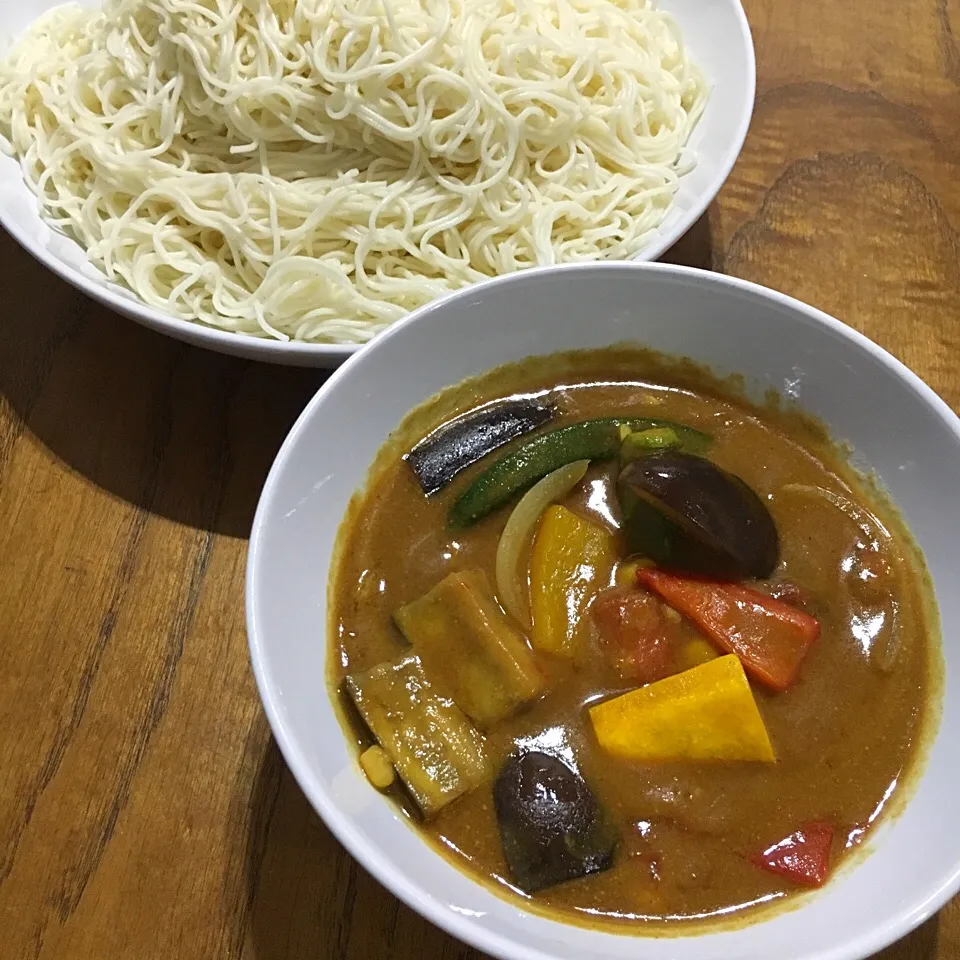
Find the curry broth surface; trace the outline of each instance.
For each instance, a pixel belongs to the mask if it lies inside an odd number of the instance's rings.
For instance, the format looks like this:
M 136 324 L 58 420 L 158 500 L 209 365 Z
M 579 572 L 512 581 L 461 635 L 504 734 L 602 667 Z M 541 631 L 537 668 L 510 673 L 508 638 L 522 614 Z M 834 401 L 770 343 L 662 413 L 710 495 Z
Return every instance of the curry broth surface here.
M 568 920 L 602 924 L 714 918 L 796 894 L 792 883 L 753 866 L 743 856 L 792 833 L 804 822 L 825 819 L 837 824 L 833 865 L 864 838 L 868 825 L 902 793 L 932 713 L 936 616 L 920 555 L 895 512 L 843 463 L 821 428 L 807 418 L 768 406 L 762 410 L 736 398 L 735 384 L 719 382 L 703 370 L 635 350 L 617 348 L 516 364 L 446 391 L 411 415 L 381 453 L 367 489 L 345 520 L 331 595 L 333 637 L 328 681 L 334 697 L 344 675 L 399 656 L 407 645 L 391 621 L 394 610 L 422 595 L 450 572 L 481 566 L 493 578 L 495 551 L 510 507 L 455 535 L 446 528 L 447 510 L 478 472 L 513 446 L 506 446 L 473 466 L 433 498 L 425 498 L 401 454 L 430 429 L 458 414 L 494 399 L 547 392 L 560 408 L 554 427 L 593 417 L 633 414 L 676 419 L 713 435 L 708 458 L 743 478 L 766 501 L 780 532 L 781 563 L 773 579 L 788 580 L 802 590 L 822 629 L 793 688 L 777 695 L 751 684 L 778 757 L 777 764 L 639 764 L 616 759 L 598 748 L 583 712 L 584 703 L 628 689 L 605 663 L 591 621 L 589 649 L 574 662 L 544 657 L 551 681 L 545 697 L 486 733 L 495 767 L 520 743 L 567 757 L 578 767 L 619 828 L 621 841 L 613 869 L 537 893 L 533 903 Z M 509 883 L 493 809 L 491 783 L 456 801 L 419 830 L 468 872 L 508 893 Z M 615 465 L 595 465 L 567 507 L 609 526 L 616 521 Z M 873 545 L 855 520 L 821 497 L 782 490 L 788 484 L 819 486 L 870 509 L 892 535 Z M 895 615 L 900 642 L 894 668 L 883 673 L 874 662 Z M 362 728 L 347 719 L 358 742 L 365 742 Z

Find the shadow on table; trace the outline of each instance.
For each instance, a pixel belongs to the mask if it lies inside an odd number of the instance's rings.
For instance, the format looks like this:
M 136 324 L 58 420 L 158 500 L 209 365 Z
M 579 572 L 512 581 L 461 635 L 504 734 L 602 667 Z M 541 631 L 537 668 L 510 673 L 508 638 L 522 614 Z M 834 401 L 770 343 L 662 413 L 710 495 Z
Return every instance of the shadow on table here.
M 270 739 L 256 782 L 247 853 L 248 913 L 245 956 L 259 960 L 484 960 L 484 956 L 438 930 L 395 898 L 354 862 L 311 808 L 281 758 L 275 743 Z
M 715 269 L 716 261 L 713 246 L 713 233 L 711 225 L 711 212 L 709 208 L 675 244 L 660 257 L 661 262 L 688 266 L 706 270 Z
M 248 362 L 177 343 L 115 314 L 78 293 L 40 266 L 0 231 L 0 393 L 16 414 L 12 435 L 0 435 L 0 469 L 25 428 L 59 460 L 101 488 L 130 504 L 195 528 L 241 537 L 248 535 L 257 500 L 270 465 L 288 429 L 325 376 L 323 371 L 294 369 Z M 708 269 L 712 256 L 710 217 L 705 214 L 662 259 Z
M 270 366 L 231 358 L 172 341 L 115 314 L 83 296 L 44 269 L 0 231 L 0 393 L 16 414 L 12 431 L 0 436 L 0 469 L 25 428 L 69 468 L 115 496 L 144 510 L 198 528 L 240 537 L 247 536 L 262 483 L 287 430 L 325 376 L 323 372 Z M 710 218 L 705 214 L 662 259 L 709 269 L 712 257 Z
M 28 431 L 69 468 L 115 496 L 145 510 L 197 528 L 240 537 L 248 535 L 258 496 L 270 465 L 288 429 L 325 376 L 323 371 L 276 367 L 223 356 L 170 340 L 115 314 L 78 293 L 40 266 L 0 231 L 0 404 L 5 399 L 15 414 L 9 432 L 0 428 L 0 469 L 20 434 Z
M 284 763 L 272 738 L 264 755 L 254 791 L 252 821 L 247 850 L 248 911 L 247 945 L 254 960 L 482 960 L 484 956 L 441 932 L 404 905 L 357 865 L 315 814 Z M 876 955 L 872 960 L 937 960 L 938 924 L 936 916 L 898 943 Z

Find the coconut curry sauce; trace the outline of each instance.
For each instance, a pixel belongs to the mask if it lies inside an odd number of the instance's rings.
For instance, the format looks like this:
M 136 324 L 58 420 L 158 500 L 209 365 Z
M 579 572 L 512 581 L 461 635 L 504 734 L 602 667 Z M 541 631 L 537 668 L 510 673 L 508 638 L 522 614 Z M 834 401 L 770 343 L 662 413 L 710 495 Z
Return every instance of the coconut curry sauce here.
M 370 780 L 394 794 L 426 836 L 474 877 L 527 896 L 541 909 L 580 922 L 686 921 L 776 901 L 824 882 L 901 793 L 919 750 L 935 692 L 936 616 L 920 556 L 893 510 L 847 467 L 816 426 L 798 415 L 750 407 L 702 371 L 618 349 L 508 367 L 446 392 L 412 415 L 382 453 L 342 532 L 332 598 L 334 636 L 330 671 Z M 409 456 L 402 456 L 434 428 L 450 421 Z

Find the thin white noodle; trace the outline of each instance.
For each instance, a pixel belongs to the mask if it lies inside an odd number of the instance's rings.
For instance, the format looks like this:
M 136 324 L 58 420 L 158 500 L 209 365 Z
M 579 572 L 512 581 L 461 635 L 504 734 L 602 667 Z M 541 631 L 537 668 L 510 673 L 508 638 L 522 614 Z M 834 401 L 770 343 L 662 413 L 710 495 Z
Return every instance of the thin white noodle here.
M 48 223 L 74 237 L 109 277 L 130 287 L 149 305 L 181 318 L 255 336 L 323 342 L 363 342 L 409 310 L 470 282 L 535 265 L 631 256 L 644 245 L 671 205 L 679 178 L 694 162 L 684 146 L 706 103 L 706 83 L 685 52 L 676 24 L 649 0 L 106 0 L 102 12 L 62 5 L 39 19 L 0 64 L 0 126 Z

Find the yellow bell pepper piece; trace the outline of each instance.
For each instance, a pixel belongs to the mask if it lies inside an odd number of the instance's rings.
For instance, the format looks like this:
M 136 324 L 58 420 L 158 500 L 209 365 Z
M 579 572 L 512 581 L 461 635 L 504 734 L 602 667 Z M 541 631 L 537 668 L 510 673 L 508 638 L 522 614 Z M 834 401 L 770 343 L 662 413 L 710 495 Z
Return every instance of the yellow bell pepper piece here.
M 728 654 L 590 708 L 589 713 L 599 744 L 609 752 L 627 759 L 645 762 L 696 761 L 717 760 L 774 762 L 776 757 L 739 658 Z
M 578 516 L 562 506 L 551 506 L 544 511 L 533 544 L 530 567 L 531 607 L 533 622 L 531 641 L 535 649 L 563 656 L 573 656 L 579 646 L 578 637 L 580 622 L 590 601 L 597 592 L 608 585 L 616 554 L 613 537 L 607 530 Z

